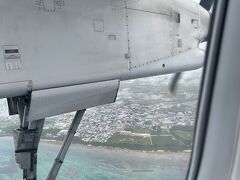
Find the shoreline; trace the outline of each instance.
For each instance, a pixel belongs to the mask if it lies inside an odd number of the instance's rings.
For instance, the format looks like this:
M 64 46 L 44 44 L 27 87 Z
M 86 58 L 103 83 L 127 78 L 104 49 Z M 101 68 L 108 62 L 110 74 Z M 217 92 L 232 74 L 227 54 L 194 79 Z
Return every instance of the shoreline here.
M 135 150 L 123 148 L 118 147 L 104 146 L 97 146 L 89 144 L 90 145 L 82 144 L 74 144 L 72 143 L 70 147 L 70 148 L 79 150 L 79 148 L 87 150 L 98 150 L 114 152 L 131 153 L 141 153 L 148 154 L 167 155 L 185 155 L 183 154 L 187 155 L 191 154 L 191 150 L 177 151 L 178 152 L 173 151 L 157 150 L 146 151 L 144 150 Z M 60 148 L 62 141 L 53 140 L 45 139 L 41 139 L 40 142 L 40 146 L 43 145 L 57 146 Z M 9 136 L 1 136 L 0 139 L 11 139 L 13 142 L 13 137 Z
M 82 144 L 74 144 L 72 143 L 70 147 L 74 149 L 76 148 L 77 149 L 81 148 L 88 149 L 97 150 L 97 149 L 101 150 L 117 152 L 137 153 L 155 154 L 165 154 L 163 155 L 172 154 L 177 155 L 188 154 L 186 155 L 191 154 L 191 150 L 177 151 L 178 152 L 173 151 L 157 150 L 146 151 L 144 150 L 135 150 L 123 148 L 118 147 L 104 146 L 97 146 L 89 144 L 90 145 Z M 40 143 L 50 145 L 56 145 L 60 147 L 62 145 L 62 141 L 52 140 L 45 139 L 41 139 L 40 142 Z

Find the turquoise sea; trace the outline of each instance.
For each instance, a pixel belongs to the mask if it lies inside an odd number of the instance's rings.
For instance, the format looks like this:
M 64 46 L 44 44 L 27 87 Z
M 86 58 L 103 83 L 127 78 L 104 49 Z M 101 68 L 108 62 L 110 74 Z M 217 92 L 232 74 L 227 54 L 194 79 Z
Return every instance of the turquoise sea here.
M 116 149 L 111 149 L 78 145 L 73 145 L 69 151 L 57 179 L 62 180 L 123 180 L 181 180 L 185 179 L 185 176 L 187 169 L 189 157 L 189 153 L 187 153 L 143 152 L 132 151 Z M 0 138 L 0 180 L 20 180 L 22 177 L 22 173 L 15 164 L 13 139 L 10 137 Z M 39 149 L 38 164 L 38 179 L 42 180 L 46 178 L 56 155 L 59 149 L 59 145 L 52 143 L 41 142 Z

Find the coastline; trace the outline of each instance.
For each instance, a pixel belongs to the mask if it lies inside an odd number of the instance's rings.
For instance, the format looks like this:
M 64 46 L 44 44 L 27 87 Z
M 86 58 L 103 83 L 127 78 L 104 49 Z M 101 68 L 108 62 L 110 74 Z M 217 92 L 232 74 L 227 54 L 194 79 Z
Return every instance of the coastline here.
M 162 156 L 168 155 L 181 156 L 183 155 L 190 156 L 191 152 L 191 150 L 177 151 L 179 152 L 160 150 L 154 150 L 150 151 L 136 150 L 129 149 L 117 147 L 105 146 L 96 146 L 89 144 L 90 145 L 80 144 L 71 144 L 70 148 L 79 150 L 80 148 L 86 150 L 97 150 L 113 152 L 119 153 L 140 154 L 145 154 L 160 155 L 164 155 Z M 41 139 L 40 144 L 59 146 L 59 149 L 62 143 L 61 141 L 51 140 L 45 139 Z
M 137 153 L 145 154 L 168 155 L 172 155 L 179 156 L 183 155 L 190 156 L 191 152 L 191 150 L 177 151 L 178 152 L 173 151 L 157 150 L 146 151 L 144 150 L 135 150 L 117 147 L 105 146 L 97 146 L 89 144 L 88 145 L 84 144 L 82 144 L 72 143 L 70 147 L 71 149 L 76 150 L 82 149 L 87 150 L 97 150 L 113 152 L 120 153 L 128 153 L 132 154 Z M 62 141 L 53 140 L 45 139 L 41 139 L 40 142 L 40 146 L 43 145 L 54 146 L 60 148 L 62 144 Z M 13 142 L 13 137 L 9 136 L 1 136 L 0 139 L 11 139 Z

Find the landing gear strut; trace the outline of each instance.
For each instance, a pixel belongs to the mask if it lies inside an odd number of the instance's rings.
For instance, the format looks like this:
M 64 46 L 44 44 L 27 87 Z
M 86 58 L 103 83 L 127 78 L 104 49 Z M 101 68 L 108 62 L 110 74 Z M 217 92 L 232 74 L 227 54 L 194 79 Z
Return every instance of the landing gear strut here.
M 30 100 L 26 97 L 21 97 L 19 98 L 10 99 L 8 101 L 11 105 L 11 109 L 15 115 L 18 112 L 20 120 L 20 127 L 14 130 L 13 132 L 15 148 L 15 158 L 20 167 L 23 171 L 23 180 L 37 180 L 37 155 L 38 147 L 44 124 L 45 119 L 41 119 L 32 121 L 33 120 L 28 119 Z M 47 178 L 47 180 L 55 180 L 57 176 L 71 143 L 78 127 L 80 123 L 85 112 L 85 110 L 77 111 L 60 150 L 57 157 Z

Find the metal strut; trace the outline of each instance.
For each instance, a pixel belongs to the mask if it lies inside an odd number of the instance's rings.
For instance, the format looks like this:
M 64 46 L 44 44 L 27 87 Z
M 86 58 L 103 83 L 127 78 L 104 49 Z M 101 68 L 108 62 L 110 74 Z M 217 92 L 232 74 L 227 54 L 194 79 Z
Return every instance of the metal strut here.
M 79 110 L 81 111 L 77 111 L 75 116 L 73 120 L 66 136 L 64 140 L 60 150 L 51 169 L 47 178 L 47 180 L 55 180 L 57 176 L 63 162 L 69 148 L 74 136 L 79 125 L 85 112 L 85 110 Z
M 20 127 L 14 130 L 13 133 L 15 149 L 15 158 L 21 169 L 23 169 L 23 180 L 37 180 L 37 153 L 41 135 L 44 124 L 45 119 L 33 120 L 28 118 L 31 101 L 31 95 L 27 95 L 22 97 L 10 98 L 8 100 L 9 107 L 9 112 L 11 115 L 18 114 L 20 121 Z M 47 178 L 47 180 L 55 180 L 69 148 L 77 129 L 79 125 L 86 110 L 77 111 L 59 152 L 57 157 Z
M 24 97 L 20 97 L 13 100 L 16 106 L 17 112 L 19 114 L 20 122 L 20 128 L 14 130 L 13 133 L 15 149 L 15 158 L 21 169 L 23 169 L 23 179 L 26 180 L 36 180 L 37 178 L 37 155 L 38 147 L 45 119 L 41 119 L 33 121 L 29 121 L 28 116 L 29 110 L 30 100 L 31 99 L 26 96 Z

